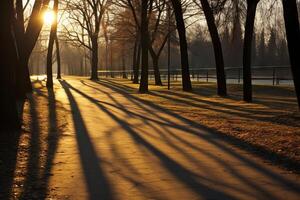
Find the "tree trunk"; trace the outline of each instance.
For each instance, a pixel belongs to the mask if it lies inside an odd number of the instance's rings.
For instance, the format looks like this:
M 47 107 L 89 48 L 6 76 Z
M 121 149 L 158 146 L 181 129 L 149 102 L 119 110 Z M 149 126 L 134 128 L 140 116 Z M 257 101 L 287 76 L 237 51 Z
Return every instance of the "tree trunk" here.
M 30 79 L 30 75 L 28 66 L 29 58 L 30 54 L 26 53 L 26 47 L 24 42 L 25 40 L 25 33 L 24 20 L 23 1 L 21 0 L 17 0 L 16 3 L 16 22 L 14 27 L 15 29 L 17 46 L 18 46 L 19 61 L 19 65 L 16 70 L 17 82 L 17 98 L 22 101 L 26 98 L 26 93 L 31 92 L 32 88 Z
M 159 58 L 156 56 L 151 54 L 152 58 L 153 66 L 155 81 L 155 85 L 161 86 L 163 85 L 161 79 L 160 73 L 158 65 Z
M 296 0 L 282 0 L 284 13 L 284 17 L 287 37 L 289 54 L 290 59 L 291 69 L 293 76 L 294 83 L 296 95 L 297 96 L 299 111 L 300 109 L 300 81 L 299 77 L 300 73 L 300 59 L 299 55 L 300 49 L 300 31 L 299 27 L 298 14 Z
M 108 49 L 108 39 L 105 39 L 105 63 L 106 67 L 105 65 L 106 70 L 106 74 L 105 72 L 106 75 L 106 79 L 108 76 L 108 52 L 109 54 Z
M 57 79 L 61 79 L 61 65 L 60 50 L 59 43 L 57 35 L 56 34 L 55 42 L 56 46 L 56 50 L 57 64 Z
M 32 88 L 29 71 L 28 64 L 29 58 L 33 50 L 40 33 L 43 25 L 43 21 L 41 19 L 41 15 L 47 7 L 49 0 L 39 1 L 35 1 L 33 5 L 31 14 L 29 19 L 27 23 L 26 33 L 24 33 L 24 24 L 25 24 L 23 14 L 23 9 L 21 5 L 21 0 L 16 1 L 18 4 L 17 15 L 17 19 L 18 23 L 14 24 L 16 30 L 23 30 L 22 32 L 17 31 L 15 35 L 17 39 L 18 52 L 20 63 L 17 69 L 16 77 L 17 85 L 17 98 L 23 102 L 26 97 L 26 93 L 32 92 Z M 21 35 L 17 33 L 22 33 Z
M 178 33 L 180 42 L 181 61 L 182 75 L 182 82 L 183 90 L 186 91 L 191 91 L 192 89 L 192 84 L 191 84 L 189 68 L 188 53 L 187 45 L 186 34 L 185 24 L 184 22 L 182 9 L 180 0 L 171 0 L 175 15 L 177 28 Z
M 97 73 L 98 69 L 98 39 L 97 37 L 93 37 L 92 40 L 92 59 L 91 80 L 99 80 L 98 77 L 98 71 Z
M 26 99 L 26 93 L 31 93 L 32 91 L 32 87 L 30 77 L 29 69 L 28 65 L 29 61 L 29 57 L 24 57 L 24 55 L 20 54 L 19 55 L 19 66 L 17 66 L 16 73 L 16 90 L 17 99 L 23 101 Z
M 17 17 L 15 25 L 16 40 L 18 48 L 19 60 L 19 65 L 16 70 L 16 76 L 18 77 L 16 81 L 17 87 L 17 98 L 22 101 L 26 98 L 26 93 L 32 91 L 31 83 L 29 74 L 28 64 L 29 60 L 29 56 L 26 55 L 24 42 L 25 40 L 25 33 L 24 20 L 23 1 L 21 0 L 17 0 L 16 3 L 16 15 Z
M 16 67 L 18 63 L 18 59 L 16 50 L 15 43 L 12 33 L 13 8 L 13 4 L 12 1 L 0 1 L 0 24 L 1 28 L 0 35 L 0 72 L 2 76 L 0 80 L 0 88 L 1 94 L 0 111 L 1 109 L 0 122 L 1 126 L 0 127 L 1 130 L 15 130 L 20 128 L 20 121 L 18 116 L 16 100 Z
M 52 66 L 52 57 L 53 49 L 54 39 L 52 34 L 52 30 L 51 30 L 49 42 L 48 47 L 47 59 L 46 68 L 47 80 L 46 84 L 47 88 L 52 89 L 53 89 L 53 83 Z
M 247 3 L 247 12 L 245 30 L 244 42 L 243 59 L 243 97 L 244 101 L 248 102 L 252 102 L 252 84 L 251 67 L 251 63 L 252 43 L 253 36 L 255 17 L 256 13 L 256 9 L 258 1 L 256 0 L 248 0 Z
M 125 56 L 125 51 L 124 53 L 125 49 L 124 50 L 125 47 L 123 43 L 122 46 L 122 75 L 124 79 L 127 79 L 126 70 L 126 65 L 125 67 L 126 63 Z
M 111 78 L 115 78 L 114 77 L 113 69 L 114 71 L 113 66 L 113 43 L 111 38 L 110 43 L 110 69 L 111 73 L 109 74 L 111 74 Z
M 139 43 L 138 39 L 136 38 L 133 51 L 133 58 L 132 63 L 133 67 L 132 65 L 133 75 L 133 80 L 132 80 L 134 84 L 138 84 L 138 68 L 137 57 L 138 53 Z
M 149 47 L 148 30 L 148 21 L 147 17 L 148 5 L 148 0 L 142 0 L 141 15 L 141 39 L 142 57 L 141 76 L 139 91 L 142 93 L 144 93 L 148 92 L 148 51 Z
M 136 64 L 136 68 L 134 72 L 134 78 L 133 83 L 138 84 L 139 82 L 140 67 L 141 61 L 141 47 L 140 43 L 138 43 L 137 48 L 137 55 L 135 59 Z
M 217 83 L 218 88 L 217 91 L 218 95 L 223 96 L 227 96 L 226 77 L 224 67 L 224 60 L 223 55 L 221 42 L 215 22 L 214 16 L 211 8 L 207 0 L 200 0 L 206 19 L 208 27 L 211 37 L 213 45 L 214 50 L 216 67 Z
M 53 89 L 53 79 L 52 68 L 52 64 L 53 58 L 52 60 L 53 54 L 54 40 L 55 40 L 57 33 L 57 23 L 58 5 L 58 0 L 55 0 L 54 2 L 53 9 L 55 16 L 53 22 L 51 26 L 51 30 L 50 32 L 48 48 L 47 59 L 47 80 L 46 84 L 47 88 L 52 89 Z

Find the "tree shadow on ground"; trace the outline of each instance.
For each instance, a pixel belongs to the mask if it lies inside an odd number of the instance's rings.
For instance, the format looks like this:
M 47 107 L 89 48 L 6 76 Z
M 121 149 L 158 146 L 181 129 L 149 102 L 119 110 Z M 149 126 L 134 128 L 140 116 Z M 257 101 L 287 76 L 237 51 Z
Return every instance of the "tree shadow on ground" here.
M 0 144 L 0 199 L 9 199 L 12 195 L 13 179 L 16 167 L 17 156 L 19 139 L 21 132 L 15 132 L 1 131 L 0 133 L 1 137 Z
M 77 104 L 70 90 L 83 97 L 96 106 L 122 127 L 139 148 L 142 153 L 145 149 L 155 157 L 160 160 L 161 165 L 179 181 L 190 189 L 200 197 L 208 198 L 229 199 L 234 199 L 236 198 L 224 190 L 220 190 L 203 184 L 202 181 L 206 181 L 213 185 L 218 185 L 224 188 L 229 188 L 238 192 L 245 193 L 241 188 L 227 185 L 220 180 L 200 176 L 191 171 L 162 151 L 161 149 L 154 145 L 145 138 L 146 132 L 142 130 L 137 131 L 137 127 L 133 127 L 127 120 L 127 118 L 121 118 L 106 106 L 113 107 L 132 117 L 140 119 L 145 124 L 156 130 L 152 123 L 162 126 L 166 135 L 161 135 L 169 146 L 191 161 L 193 161 L 192 157 L 182 149 L 167 138 L 167 135 L 202 154 L 217 162 L 228 171 L 233 176 L 249 187 L 254 188 L 255 194 L 248 193 L 249 196 L 255 197 L 259 196 L 268 199 L 275 199 L 275 196 L 267 190 L 258 186 L 241 172 L 235 171 L 234 167 L 224 161 L 220 158 L 201 148 L 196 146 L 180 137 L 174 134 L 169 130 L 170 128 L 182 131 L 186 134 L 192 134 L 232 156 L 255 171 L 271 179 L 278 184 L 300 195 L 300 186 L 260 165 L 254 161 L 247 158 L 239 154 L 229 147 L 228 143 L 243 147 L 248 152 L 250 145 L 233 137 L 217 134 L 217 132 L 168 110 L 147 100 L 141 99 L 133 95 L 120 85 L 106 81 L 94 82 L 107 89 L 121 95 L 133 104 L 137 105 L 139 109 L 149 113 L 155 117 L 155 119 L 146 116 L 137 111 L 133 111 L 127 108 L 110 94 L 104 90 L 82 81 L 85 86 L 93 88 L 94 92 L 98 91 L 107 95 L 114 103 L 110 103 L 96 99 L 84 92 L 74 87 L 66 81 L 60 81 L 61 84 L 68 95 L 72 110 L 75 110 L 78 117 L 73 116 L 74 123 L 82 124 L 79 126 L 85 126 Z M 121 173 L 118 174 L 134 184 L 141 183 L 140 178 L 135 170 L 135 167 L 123 161 L 123 167 L 129 168 L 127 169 L 137 176 Z M 86 128 L 75 127 L 77 135 L 84 134 L 87 142 L 88 149 L 92 147 Z M 96 157 L 95 151 L 84 153 L 83 145 L 79 144 L 82 158 L 88 156 Z M 88 179 L 90 172 L 84 169 L 88 185 L 96 181 Z M 182 122 L 179 124 L 170 121 L 166 115 Z M 105 189 L 109 184 L 104 177 L 97 177 L 106 184 Z M 116 149 L 112 149 L 113 153 L 117 156 L 122 156 Z M 91 160 L 86 158 L 83 164 L 84 168 Z M 93 195 L 93 188 L 89 187 L 90 191 L 90 195 Z M 147 190 L 146 186 L 142 186 L 140 190 Z M 156 112 L 163 113 L 165 116 L 156 113 Z M 99 167 L 102 175 L 101 166 L 97 166 Z M 115 164 L 111 163 L 112 168 Z
M 7 177 L 11 180 L 3 186 L 8 189 L 3 199 L 17 198 L 18 199 L 45 199 L 48 194 L 48 183 L 51 176 L 51 171 L 59 140 L 62 127 L 59 127 L 57 123 L 57 112 L 58 106 L 55 98 L 55 94 L 53 90 L 46 90 L 45 87 L 41 81 L 34 81 L 33 94 L 28 95 L 28 111 L 24 114 L 26 122 L 30 123 L 27 128 L 27 124 L 20 135 L 20 141 L 16 138 L 13 143 L 7 143 L 10 147 L 9 152 L 14 153 L 14 155 L 5 155 L 9 162 L 14 162 L 14 164 L 8 167 L 11 170 L 15 169 L 13 173 L 7 174 L 3 177 Z M 48 117 L 44 115 L 48 113 Z M 15 160 L 17 156 L 19 160 Z
M 245 118 L 281 124 L 282 122 L 275 120 L 274 122 L 274 118 L 254 116 L 254 114 L 258 114 L 262 111 L 249 108 L 245 108 L 234 105 L 230 105 L 219 102 L 212 101 L 200 99 L 195 99 L 191 96 L 187 96 L 183 94 L 170 91 L 160 91 L 158 92 L 150 92 L 152 95 L 167 99 L 168 100 L 187 105 L 204 108 L 208 110 L 212 110 L 218 112 L 230 114 L 234 116 L 243 117 Z M 208 131 L 212 131 L 218 134 L 226 140 L 231 143 L 240 147 L 244 149 L 249 150 L 253 153 L 262 157 L 289 170 L 292 170 L 300 174 L 300 163 L 296 162 L 285 156 L 270 151 L 260 146 L 257 146 L 241 140 L 235 137 L 223 134 L 218 132 L 217 130 L 205 127 L 201 127 Z M 148 105 L 156 109 L 161 110 L 165 110 L 168 114 L 172 115 L 176 114 L 170 111 L 147 100 L 140 99 L 134 95 L 134 91 L 131 87 L 123 85 L 118 84 L 110 80 L 104 80 L 106 81 L 94 82 L 96 83 L 109 88 L 117 92 L 126 96 L 126 98 L 135 100 L 133 101 L 142 103 L 140 104 Z M 193 126 L 202 126 L 198 123 L 190 120 L 181 116 L 182 115 L 176 115 L 176 117 L 183 121 L 184 121 Z M 297 118 L 295 121 L 285 122 L 289 126 L 300 127 L 299 123 L 297 123 Z M 194 104 L 187 99 L 201 102 L 198 104 Z M 269 115 L 276 115 L 278 112 L 272 113 L 271 110 Z M 225 110 L 223 108 L 229 108 Z M 148 112 L 152 112 L 149 109 Z M 200 94 L 203 96 L 205 94 Z
M 113 196 L 110 187 L 109 183 L 102 169 L 101 163 L 101 159 L 97 154 L 90 138 L 88 132 L 77 103 L 73 95 L 70 90 L 72 90 L 65 81 L 59 79 L 59 81 L 64 89 L 70 103 L 72 111 L 72 116 L 75 128 L 77 142 L 80 153 L 80 157 L 87 186 L 89 194 L 89 199 L 93 200 L 94 199 L 113 199 Z
M 283 114 L 282 109 L 283 105 L 291 110 L 296 110 L 297 106 L 296 102 L 297 101 L 293 102 L 293 91 L 285 88 L 279 88 L 279 93 L 286 97 L 278 98 L 280 97 L 273 97 L 272 99 L 268 99 L 268 97 L 261 97 L 260 99 L 254 100 L 256 104 L 264 106 L 263 112 L 264 116 L 259 116 L 262 112 L 262 108 L 256 109 L 251 106 L 238 106 L 232 102 L 240 101 L 239 97 L 232 95 L 225 98 L 219 97 L 218 102 L 209 100 L 206 98 L 214 95 L 213 85 L 207 88 L 198 88 L 194 89 L 193 93 L 182 92 L 165 90 L 153 91 L 149 92 L 149 94 L 172 101 L 176 103 L 180 103 L 186 105 L 190 105 L 197 108 L 205 109 L 209 111 L 212 111 L 224 113 L 234 116 L 246 118 L 260 121 L 265 122 L 270 122 L 281 125 L 283 121 L 286 126 L 300 127 L 299 120 L 300 120 L 298 116 L 294 114 Z M 125 85 L 121 85 L 110 80 L 104 80 L 111 85 L 118 87 L 119 91 L 134 93 L 134 88 Z M 228 99 L 232 101 L 231 103 L 226 102 L 222 101 Z M 261 87 L 266 88 L 262 86 L 258 86 L 259 90 L 260 90 L 259 94 L 261 94 Z M 278 102 L 274 103 L 274 99 L 279 99 Z M 191 94 L 196 94 L 200 97 L 196 97 Z M 291 120 L 283 120 L 288 117 Z M 270 88 L 266 86 L 268 90 Z M 281 118 L 282 120 L 277 119 Z

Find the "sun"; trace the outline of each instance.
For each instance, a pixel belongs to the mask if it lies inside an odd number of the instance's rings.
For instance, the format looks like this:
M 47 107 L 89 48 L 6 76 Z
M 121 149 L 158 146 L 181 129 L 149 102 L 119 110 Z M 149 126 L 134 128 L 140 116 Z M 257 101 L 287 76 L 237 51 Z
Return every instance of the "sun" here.
M 44 13 L 43 17 L 44 23 L 48 25 L 50 25 L 54 22 L 55 16 L 54 12 L 52 10 L 48 10 Z

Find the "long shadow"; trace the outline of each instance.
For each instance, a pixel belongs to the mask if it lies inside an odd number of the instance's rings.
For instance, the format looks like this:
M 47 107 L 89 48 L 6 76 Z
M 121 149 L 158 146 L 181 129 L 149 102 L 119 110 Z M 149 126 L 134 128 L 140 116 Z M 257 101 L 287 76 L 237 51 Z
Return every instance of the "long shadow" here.
M 0 141 L 0 199 L 8 199 L 12 197 L 13 196 L 12 191 L 14 177 L 17 161 L 18 144 L 19 142 L 21 132 L 20 131 L 12 132 L 4 131 L 0 131 L 1 138 Z
M 190 104 L 196 107 L 199 107 L 209 109 L 234 115 L 246 118 L 269 122 L 271 121 L 275 123 L 277 122 L 272 120 L 270 117 L 261 117 L 257 116 L 257 114 L 261 114 L 263 112 L 261 110 L 251 109 L 245 107 L 241 107 L 234 105 L 225 104 L 220 102 L 214 102 L 205 100 L 198 98 L 196 98 L 182 94 L 170 91 L 165 91 L 161 92 L 151 92 L 152 95 L 161 97 L 169 99 L 173 101 L 182 103 L 186 104 Z M 263 114 L 269 115 L 274 116 L 272 115 L 282 114 L 282 112 L 275 112 L 274 109 L 266 109 Z M 184 100 L 185 99 L 187 99 L 202 103 L 205 105 L 201 105 L 193 103 L 189 101 Z M 217 108 L 227 108 L 230 110 L 234 110 L 239 112 L 234 112 L 226 110 L 220 110 Z M 300 125 L 298 124 L 289 124 L 287 125 L 298 127 L 300 127 Z M 259 101 L 258 99 L 258 104 L 260 104 L 266 106 L 261 100 Z M 178 97 L 180 98 L 175 98 Z
M 30 198 L 32 192 L 32 188 L 35 186 L 36 182 L 40 180 L 39 178 L 40 160 L 41 147 L 40 146 L 40 136 L 41 132 L 39 123 L 37 108 L 37 103 L 34 97 L 31 95 L 29 98 L 30 108 L 31 124 L 30 135 L 29 150 L 28 155 L 29 157 L 27 163 L 25 180 L 22 192 L 20 196 L 20 199 L 26 199 Z
M 201 148 L 197 147 L 190 143 L 177 136 L 167 129 L 164 129 L 167 133 L 171 135 L 176 139 L 187 146 L 188 146 L 198 151 L 219 163 L 223 166 L 234 176 L 243 182 L 256 190 L 263 196 L 266 198 L 271 199 L 276 198 L 272 196 L 272 194 L 256 186 L 256 184 L 251 181 L 238 172 L 229 164 L 220 159 L 216 156 L 207 151 L 202 150 Z M 186 153 L 175 145 L 162 133 L 160 133 L 163 137 L 168 145 L 182 154 L 189 160 L 193 162 L 196 159 L 193 159 L 190 155 Z M 98 88 L 92 86 L 86 83 L 82 82 L 85 85 L 94 89 L 95 90 L 100 91 L 108 95 L 110 94 Z M 96 101 L 84 94 L 79 92 L 82 96 L 84 96 L 90 100 L 94 103 L 96 102 L 98 103 L 107 104 L 109 103 L 104 102 Z M 128 110 L 123 111 L 125 112 L 131 113 L 132 116 L 138 117 L 144 121 L 145 117 L 135 113 L 132 113 Z M 152 121 L 161 125 L 165 126 L 169 126 L 169 124 L 167 124 L 159 123 L 158 121 L 154 121 L 148 118 L 147 119 L 146 121 Z M 121 109 L 125 107 L 119 108 L 121 107 L 115 107 L 119 109 Z M 109 106 L 114 106 L 110 104 L 109 104 Z M 144 123 L 148 125 L 150 124 L 148 123 Z M 251 194 L 247 194 L 250 195 L 251 197 Z M 153 128 L 153 126 L 150 127 Z M 139 131 L 142 132 L 142 130 Z M 225 186 L 228 187 L 230 186 Z
M 27 163 L 27 171 L 23 189 L 19 199 L 29 199 L 31 198 L 46 199 L 48 190 L 49 179 L 51 175 L 51 171 L 58 144 L 60 137 L 61 130 L 57 123 L 57 109 L 58 107 L 53 90 L 48 90 L 48 94 L 41 90 L 44 88 L 40 81 L 34 81 L 33 83 L 41 84 L 41 87 L 34 87 L 33 89 L 36 94 L 39 98 L 43 98 L 47 99 L 48 105 L 48 130 L 41 130 L 39 119 L 39 113 L 37 109 L 38 103 L 32 95 L 29 99 L 30 105 L 30 114 L 32 119 L 31 124 L 31 134 L 29 152 L 29 159 Z M 46 141 L 45 144 L 48 147 L 41 146 L 43 142 L 41 141 Z
M 225 104 L 221 102 L 215 102 L 193 97 L 189 95 L 189 96 L 179 93 L 171 91 L 160 91 L 158 92 L 154 91 L 150 93 L 151 95 L 167 99 L 176 102 L 184 104 L 190 105 L 204 109 L 211 110 L 217 112 L 221 112 L 245 118 L 263 121 L 264 122 L 270 122 L 282 124 L 279 120 L 274 120 L 274 118 L 268 117 L 260 117 L 256 114 L 261 114 L 261 110 L 257 110 L 241 107 L 235 105 L 231 105 Z M 112 81 L 106 80 L 108 82 L 112 85 L 114 85 L 120 88 L 125 91 L 133 88 L 129 87 L 130 86 L 119 85 Z M 272 110 L 274 109 L 269 109 L 264 112 L 264 114 L 271 115 L 275 115 L 282 114 L 282 112 L 276 112 Z M 287 125 L 296 127 L 300 127 L 299 123 L 285 120 L 285 123 L 289 123 Z M 208 96 L 207 92 L 200 91 L 202 92 L 193 93 L 196 94 L 207 97 Z M 270 105 L 260 100 L 257 100 L 258 103 L 265 106 Z M 231 96 L 226 97 L 233 100 L 238 100 Z M 193 100 L 194 102 L 198 102 L 202 104 L 199 104 L 187 100 Z M 224 110 L 223 108 L 227 109 L 229 110 Z
M 22 140 L 22 147 L 19 146 L 20 132 L 11 133 L 8 139 L 1 144 L 0 151 L 0 178 L 0 199 L 11 199 L 14 197 L 20 199 L 45 199 L 48 192 L 48 183 L 59 139 L 59 133 L 60 131 L 57 124 L 57 116 L 56 112 L 57 108 L 55 96 L 53 91 L 48 91 L 48 96 L 43 89 L 45 88 L 41 81 L 33 81 L 34 87 L 34 94 L 28 96 L 29 111 L 28 116 L 30 116 L 30 120 L 24 123 L 30 123 L 29 130 L 24 130 L 25 141 Z M 42 112 L 38 108 L 40 103 L 38 99 L 46 100 L 48 103 L 48 123 L 49 130 L 44 130 L 41 126 L 41 122 L 40 120 Z M 18 150 L 20 151 L 21 164 L 16 161 Z M 18 164 L 20 164 L 20 168 L 15 174 L 15 170 Z M 12 194 L 12 189 L 18 190 L 16 193 Z M 16 185 L 13 185 L 15 177 L 16 179 Z M 28 137 L 28 148 L 26 141 Z M 45 140 L 46 139 L 44 146 L 42 144 Z M 6 150 L 2 152 L 2 148 Z M 5 173 L 2 177 L 1 173 Z M 2 162 L 5 163 L 2 167 Z
M 272 86 L 256 85 L 253 87 L 254 99 L 254 103 L 257 103 L 265 106 L 271 109 L 273 108 L 275 109 L 279 107 L 282 107 L 282 103 L 283 104 L 295 107 L 297 106 L 296 98 L 295 94 L 294 89 L 288 89 L 284 87 L 276 86 Z M 216 85 L 212 84 L 210 84 L 203 87 L 199 86 L 194 88 L 192 93 L 197 95 L 200 96 L 207 96 L 216 95 Z M 230 99 L 239 101 L 242 100 L 242 85 L 235 85 L 229 84 L 228 90 L 229 92 L 229 96 L 225 97 Z M 275 98 L 274 94 L 278 94 L 279 95 Z M 272 104 L 269 103 L 269 101 L 272 101 Z M 271 97 L 269 97 L 265 96 L 267 95 Z M 288 99 L 284 97 L 286 97 L 290 98 Z M 289 99 L 293 98 L 294 100 Z
M 191 133 L 197 135 L 203 139 L 207 140 L 210 143 L 227 152 L 237 158 L 257 171 L 258 171 L 278 182 L 280 184 L 298 193 L 299 193 L 299 186 L 280 176 L 271 172 L 267 169 L 252 161 L 240 155 L 218 141 L 223 139 L 221 138 L 212 137 L 208 137 L 205 135 L 199 135 L 199 132 L 195 132 L 194 130 L 184 127 L 178 126 L 178 125 L 173 128 L 180 129 L 188 133 Z M 178 163 L 169 160 L 170 158 L 166 155 L 164 155 L 161 151 L 157 149 L 150 143 L 145 140 L 134 130 L 131 127 L 127 122 L 121 119 L 114 114 L 108 110 L 95 99 L 82 92 L 68 84 L 68 87 L 82 96 L 86 98 L 97 106 L 103 111 L 109 115 L 113 119 L 121 125 L 132 137 L 136 142 L 144 146 L 155 155 L 161 159 L 163 159 L 163 162 L 166 162 L 166 165 L 170 167 L 167 163 L 171 163 L 175 165 L 175 168 L 178 167 Z M 272 199 L 272 194 L 267 191 L 257 187 L 256 185 L 245 178 L 239 173 L 235 173 L 233 168 L 223 162 L 220 161 L 218 162 L 228 168 L 231 173 L 242 181 L 246 184 L 260 192 L 261 196 L 265 196 L 267 198 Z M 159 110 L 165 112 L 174 117 L 179 118 L 183 118 L 179 116 L 158 106 Z M 192 181 L 191 183 L 187 183 L 181 179 L 182 177 L 177 178 L 188 185 L 188 186 L 193 187 L 196 183 Z M 200 126 L 192 122 L 189 122 L 200 129 Z M 190 176 L 184 170 L 183 174 L 188 177 Z M 180 167 L 176 170 L 182 171 Z M 126 98 L 130 98 L 127 93 Z M 152 110 L 152 113 L 156 111 Z M 169 170 L 172 172 L 172 169 Z M 213 159 L 217 159 L 216 157 Z
M 294 169 L 296 172 L 300 172 L 300 167 L 298 163 L 294 162 L 283 156 L 274 155 L 273 153 L 250 144 L 234 137 L 221 134 L 212 129 L 206 127 L 200 124 L 185 118 L 162 107 L 151 102 L 146 100 L 140 99 L 127 93 L 123 88 L 118 89 L 117 85 L 111 85 L 108 83 L 102 81 L 97 83 L 119 93 L 124 95 L 124 97 L 128 99 L 133 98 L 137 101 L 148 106 L 165 113 L 182 121 L 188 123 L 191 127 L 199 129 L 204 131 L 210 133 L 209 135 L 203 134 L 205 135 L 200 134 L 192 129 L 181 126 L 177 126 L 175 127 L 182 130 L 187 133 L 196 135 L 214 145 L 233 156 L 240 160 L 246 164 L 250 167 L 270 177 L 275 181 L 279 183 L 300 194 L 300 185 L 294 183 L 272 172 L 258 164 L 240 155 L 234 151 L 232 151 L 229 147 L 222 144 L 222 141 L 233 145 L 243 149 L 250 153 L 258 155 L 264 158 L 274 162 L 274 157 L 279 164 L 290 169 Z
M 163 93 L 155 92 L 151 92 L 152 95 L 155 96 L 170 100 L 174 102 L 182 103 L 183 104 L 190 105 L 197 108 L 198 107 L 203 109 L 210 110 L 217 112 L 220 112 L 240 117 L 250 119 L 256 120 L 264 122 L 270 122 L 277 123 L 281 125 L 280 121 L 276 121 L 271 117 L 261 117 L 257 115 L 262 113 L 261 112 L 261 111 L 243 108 L 241 108 L 238 106 L 231 105 L 214 102 L 201 99 L 196 99 L 192 97 L 189 96 L 189 97 L 175 93 L 171 92 L 161 92 Z M 282 114 L 282 112 L 275 112 L 270 110 L 269 112 L 264 112 L 264 114 L 271 115 L 275 115 Z M 286 121 L 287 125 L 295 127 L 300 127 L 300 124 L 295 123 Z M 183 98 L 187 98 L 190 100 L 197 101 L 195 102 L 199 102 L 202 104 L 197 104 L 183 99 Z M 175 98 L 177 97 L 175 96 L 179 97 L 181 98 Z M 224 108 L 226 109 L 221 109 Z
M 264 174 L 269 176 L 288 187 L 294 188 L 295 192 L 296 191 L 300 188 L 299 187 L 277 175 L 268 171 L 255 163 L 235 153 L 230 149 L 229 149 L 225 146 L 220 145 L 220 143 L 215 140 L 215 137 L 211 137 L 206 135 L 201 135 L 200 137 L 212 143 L 238 158 L 249 165 L 253 168 L 259 171 L 262 171 Z M 250 182 L 250 181 L 245 178 L 240 174 L 234 171 L 235 170 L 229 166 L 231 165 L 228 165 L 220 160 L 217 160 L 215 156 L 210 155 L 210 157 L 214 159 L 219 163 L 224 166 L 226 166 L 231 173 L 235 176 L 241 180 L 246 184 L 252 187 L 256 188 L 257 191 L 261 191 L 262 196 L 265 196 L 271 198 L 272 196 L 273 195 L 255 186 L 255 184 Z M 187 119 L 181 117 L 161 107 L 156 105 L 151 102 L 148 102 L 144 100 L 140 100 L 140 102 L 144 103 L 153 107 L 161 111 L 165 112 L 174 117 L 178 118 L 182 120 L 187 120 Z M 137 99 L 136 97 L 132 96 L 131 96 L 127 93 L 123 89 L 119 90 L 110 85 L 105 85 L 106 83 L 101 82 L 98 83 L 102 85 L 102 86 L 106 86 L 114 90 L 124 94 L 124 97 Z M 228 137 L 222 137 L 221 139 L 236 145 L 236 144 L 241 145 L 241 141 L 234 138 L 230 138 L 228 141 Z M 189 122 L 192 126 L 193 127 L 197 127 L 202 129 L 206 129 L 208 132 L 212 132 L 212 130 L 206 128 L 198 124 L 188 120 Z M 182 127 L 176 126 L 177 129 L 180 129 L 188 133 L 196 134 L 198 135 L 200 134 L 184 127 Z M 246 150 L 249 150 L 249 145 L 245 146 Z M 210 154 L 207 152 L 201 151 L 201 153 L 206 154 Z M 169 126 L 169 124 L 163 124 L 161 125 L 165 125 Z M 151 113 L 154 113 L 153 109 Z M 190 144 L 189 146 L 194 146 Z M 171 126 L 174 127 L 174 125 Z M 129 112 L 131 111 L 126 111 Z M 150 120 L 152 119 L 147 119 Z M 160 122 L 155 122 L 158 123 Z
M 89 134 L 76 101 L 70 90 L 69 84 L 63 80 L 59 80 L 60 83 L 64 89 L 70 103 L 72 111 L 72 115 L 74 123 L 76 133 L 76 137 L 80 154 L 81 161 L 89 194 L 89 199 L 95 200 L 102 199 L 113 199 L 113 196 L 110 185 L 107 178 L 104 173 L 101 164 L 101 160 L 98 156 L 91 141 Z
M 76 92 L 89 100 L 93 103 L 100 109 L 107 114 L 123 128 L 126 130 L 126 131 L 132 138 L 136 143 L 145 147 L 154 155 L 161 160 L 164 167 L 171 173 L 180 181 L 186 185 L 201 197 L 208 199 L 208 197 L 211 198 L 232 199 L 237 199 L 231 195 L 215 189 L 209 187 L 203 184 L 195 178 L 196 176 L 194 173 L 185 168 L 177 162 L 165 154 L 143 138 L 125 121 L 121 119 L 107 109 L 92 98 L 72 86 L 66 82 L 61 82 L 64 88 L 68 88 Z
M 47 144 L 47 148 L 46 153 L 47 151 L 47 156 L 46 161 L 44 166 L 44 170 L 42 173 L 41 181 L 44 183 L 42 188 L 40 190 L 40 195 L 41 199 L 45 199 L 47 196 L 47 192 L 49 183 L 49 179 L 51 175 L 51 171 L 53 164 L 54 158 L 57 150 L 61 132 L 60 131 L 58 125 L 57 120 L 59 120 L 57 116 L 57 102 L 53 90 L 48 90 L 48 120 L 48 129 Z
M 164 113 L 174 116 L 178 119 L 188 124 L 192 127 L 201 128 L 209 132 L 213 132 L 218 134 L 219 138 L 221 138 L 228 143 L 229 143 L 245 150 L 262 158 L 280 166 L 289 170 L 292 170 L 297 173 L 300 173 L 300 163 L 293 160 L 283 155 L 278 154 L 268 150 L 260 146 L 257 146 L 244 141 L 232 136 L 226 135 L 220 133 L 216 130 L 203 126 L 200 124 L 193 121 L 189 120 L 166 109 L 151 102 L 147 100 L 140 99 L 125 91 L 128 86 L 121 86 L 111 81 L 104 80 L 106 81 L 94 82 L 106 87 L 115 91 L 121 94 L 129 100 L 135 102 L 140 102 L 140 103 L 156 109 L 164 111 Z M 154 113 L 149 110 L 149 112 Z

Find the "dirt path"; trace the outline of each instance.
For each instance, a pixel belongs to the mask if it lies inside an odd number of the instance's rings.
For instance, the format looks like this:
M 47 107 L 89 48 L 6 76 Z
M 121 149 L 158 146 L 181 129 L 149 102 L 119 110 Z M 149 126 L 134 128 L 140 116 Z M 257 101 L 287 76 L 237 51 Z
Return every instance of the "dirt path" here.
M 300 199 L 300 178 L 296 175 L 269 164 L 247 152 L 229 144 L 220 137 L 198 124 L 163 108 L 165 105 L 156 105 L 138 98 L 137 94 L 125 92 L 122 88 L 104 81 L 98 83 L 86 80 L 74 79 L 60 80 L 60 88 L 56 90 L 56 97 L 70 113 L 68 120 L 68 129 L 60 139 L 54 161 L 49 184 L 50 197 L 57 199 L 157 199 L 165 200 L 170 199 L 182 200 L 211 199 Z

